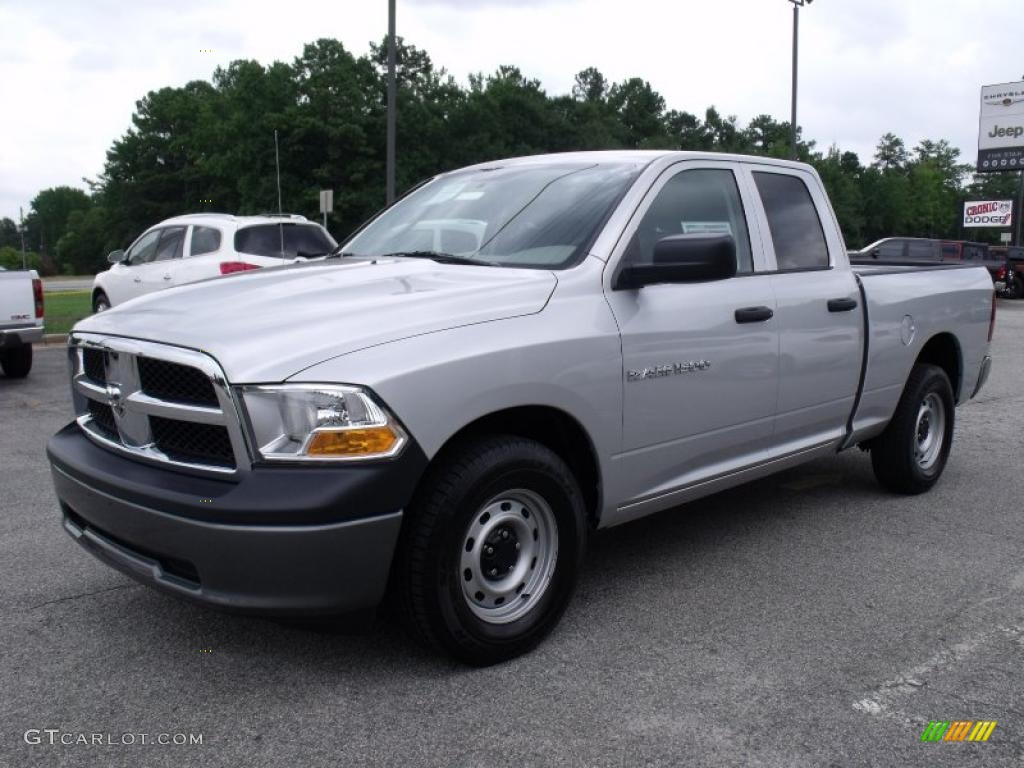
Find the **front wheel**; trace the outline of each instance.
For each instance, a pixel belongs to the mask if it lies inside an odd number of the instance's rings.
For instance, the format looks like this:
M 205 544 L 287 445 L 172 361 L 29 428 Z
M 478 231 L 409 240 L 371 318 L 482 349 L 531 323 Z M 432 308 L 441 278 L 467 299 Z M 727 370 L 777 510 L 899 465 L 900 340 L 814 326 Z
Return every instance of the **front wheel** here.
M 33 348 L 31 344 L 24 344 L 17 347 L 0 351 L 0 367 L 8 378 L 25 378 L 31 370 L 33 359 Z
M 871 445 L 872 465 L 876 478 L 882 486 L 897 493 L 918 494 L 928 490 L 937 482 L 945 467 L 951 446 L 954 426 L 955 406 L 952 388 L 946 373 L 939 367 L 927 364 L 918 364 L 912 370 L 896 410 L 887 428 Z
M 581 491 L 569 468 L 555 453 L 535 441 L 513 436 L 496 436 L 472 441 L 442 457 L 425 480 L 405 522 L 397 562 L 396 582 L 407 621 L 419 638 L 469 664 L 483 666 L 509 659 L 530 650 L 556 625 L 571 597 L 585 547 L 586 519 Z
M 100 313 L 110 309 L 110 302 L 104 291 L 97 291 L 94 296 L 93 301 L 93 313 Z

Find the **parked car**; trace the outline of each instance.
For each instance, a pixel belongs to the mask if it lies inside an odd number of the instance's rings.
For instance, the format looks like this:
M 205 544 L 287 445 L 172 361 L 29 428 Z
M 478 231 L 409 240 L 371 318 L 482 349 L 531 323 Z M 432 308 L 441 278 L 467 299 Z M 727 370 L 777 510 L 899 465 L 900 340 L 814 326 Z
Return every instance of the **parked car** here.
M 958 261 L 959 259 L 947 258 L 948 254 L 944 250 L 942 241 L 935 239 L 904 237 L 890 237 L 879 240 L 852 254 L 852 258 L 856 260 L 871 260 L 882 261 L 890 264 L 903 263 L 939 263 L 943 261 Z
M 377 605 L 389 584 L 417 636 L 471 664 L 489 664 L 525 652 L 551 630 L 569 602 L 591 530 L 620 524 L 856 445 L 869 451 L 878 482 L 897 493 L 922 493 L 938 482 L 950 454 L 956 406 L 975 396 L 988 378 L 995 303 L 988 272 L 968 265 L 852 266 L 821 180 L 810 165 L 758 157 L 666 151 L 617 151 L 528 157 L 484 164 L 437 176 L 380 214 L 327 259 L 187 286 L 87 318 L 75 327 L 68 346 L 75 419 L 51 439 L 47 450 L 66 531 L 93 555 L 144 583 L 207 605 L 278 615 L 331 614 Z M 423 250 L 424 229 L 435 242 L 446 243 L 446 220 L 463 248 L 452 253 Z
M 1014 246 L 993 246 L 990 250 L 998 257 L 1004 259 L 1005 287 L 1001 295 L 1009 299 L 1024 299 L 1024 247 Z
M 226 214 L 191 214 L 167 219 L 142 233 L 127 250 L 117 250 L 108 255 L 111 268 L 95 276 L 92 294 L 93 312 L 100 312 L 147 293 L 222 275 L 282 264 L 286 261 L 325 255 L 338 245 L 323 227 L 299 215 L 234 216 Z
M 964 241 L 941 240 L 924 238 L 892 237 L 877 241 L 857 252 L 851 252 L 851 259 L 856 262 L 880 261 L 891 264 L 942 263 L 970 263 L 985 267 L 991 276 L 995 290 L 1000 293 L 1004 289 L 1007 272 L 1005 259 L 990 251 L 990 246 L 984 243 Z
M 44 332 L 44 303 L 42 282 L 35 270 L 6 270 L 0 267 L 0 368 L 8 378 L 24 378 L 30 373 L 33 360 L 33 343 L 42 339 Z

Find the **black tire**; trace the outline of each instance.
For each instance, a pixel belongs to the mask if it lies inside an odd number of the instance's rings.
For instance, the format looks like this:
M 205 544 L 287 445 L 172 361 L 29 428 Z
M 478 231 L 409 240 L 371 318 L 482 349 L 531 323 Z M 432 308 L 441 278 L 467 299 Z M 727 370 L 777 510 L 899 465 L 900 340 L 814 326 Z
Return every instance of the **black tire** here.
M 952 443 L 955 415 L 955 404 L 951 384 L 945 372 L 939 367 L 928 364 L 918 364 L 912 370 L 895 412 L 885 431 L 871 443 L 872 466 L 877 480 L 885 488 L 896 493 L 917 494 L 927 491 L 938 481 L 945 467 Z M 937 448 L 927 441 L 940 435 L 942 440 Z M 940 402 L 942 407 L 941 427 L 935 406 Z M 919 455 L 922 445 L 928 445 L 929 449 Z
M 111 307 L 109 299 L 102 290 L 99 290 L 94 293 L 92 305 L 93 311 L 94 314 L 108 310 Z
M 1008 280 L 1003 293 L 1003 297 L 1010 299 L 1019 299 L 1024 298 L 1024 281 L 1018 274 L 1013 274 Z
M 534 648 L 558 622 L 571 597 L 585 550 L 587 527 L 583 497 L 569 468 L 554 452 L 534 441 L 507 434 L 474 439 L 445 453 L 429 471 L 405 519 L 396 559 L 394 586 L 405 622 L 420 641 L 471 665 L 484 666 L 510 659 Z M 533 518 L 553 519 L 557 533 L 554 560 L 549 562 L 550 579 L 532 595 L 517 590 L 500 610 L 526 611 L 522 616 L 499 623 L 483 619 L 477 614 L 499 609 L 499 605 L 471 604 L 472 598 L 464 592 L 463 583 L 469 580 L 462 563 L 474 540 L 469 534 L 489 516 L 481 512 L 497 500 L 501 510 L 514 510 L 496 514 L 495 519 L 515 513 L 515 507 L 500 502 L 519 491 L 534 495 L 548 506 Z M 513 582 L 519 580 L 520 567 L 534 569 L 522 558 L 509 568 Z M 480 548 L 505 531 L 499 527 L 486 538 L 480 535 Z M 484 578 L 485 558 L 481 548 L 478 578 Z M 520 543 L 513 532 L 514 557 L 519 557 Z M 525 505 L 517 509 L 529 521 Z M 524 548 L 533 547 L 526 536 Z M 533 570 L 523 571 L 532 580 Z M 539 540 L 535 529 L 531 539 Z M 515 596 L 528 601 L 519 604 Z
M 0 367 L 8 378 L 25 378 L 31 370 L 33 359 L 33 349 L 31 344 L 24 344 L 18 347 L 0 351 Z

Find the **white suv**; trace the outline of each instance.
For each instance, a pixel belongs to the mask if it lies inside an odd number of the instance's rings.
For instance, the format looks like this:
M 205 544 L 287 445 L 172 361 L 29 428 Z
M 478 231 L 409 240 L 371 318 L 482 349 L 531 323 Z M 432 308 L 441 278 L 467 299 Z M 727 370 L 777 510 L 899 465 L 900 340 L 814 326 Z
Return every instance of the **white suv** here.
M 250 216 L 236 216 L 225 214 L 189 214 L 168 219 L 146 230 L 127 250 L 116 250 L 107 257 L 113 267 L 95 276 L 92 293 L 93 311 L 100 312 L 143 294 L 204 279 L 326 254 L 337 247 L 337 243 L 324 228 L 300 215 L 290 214 Z

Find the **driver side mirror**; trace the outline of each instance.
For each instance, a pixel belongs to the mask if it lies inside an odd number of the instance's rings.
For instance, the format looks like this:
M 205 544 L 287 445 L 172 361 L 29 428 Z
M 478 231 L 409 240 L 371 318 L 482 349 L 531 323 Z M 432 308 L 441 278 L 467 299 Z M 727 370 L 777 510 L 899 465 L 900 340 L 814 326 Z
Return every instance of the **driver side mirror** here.
M 112 264 L 117 264 L 123 262 L 125 259 L 125 251 L 122 249 L 118 249 L 113 251 L 108 254 L 107 259 L 108 263 Z
M 734 277 L 737 273 L 736 242 L 730 234 L 675 234 L 659 239 L 654 247 L 652 264 L 632 264 L 624 266 L 618 275 L 613 286 L 613 290 L 627 290 L 641 288 L 646 285 L 665 283 L 690 283 L 722 280 Z

